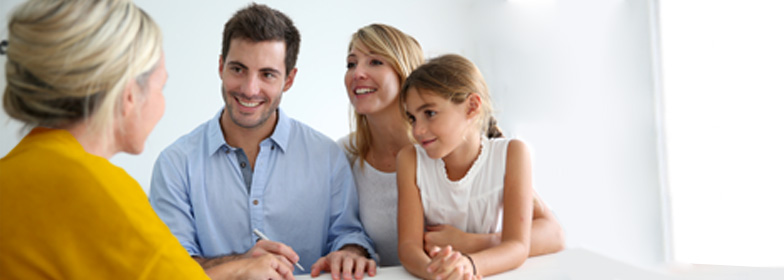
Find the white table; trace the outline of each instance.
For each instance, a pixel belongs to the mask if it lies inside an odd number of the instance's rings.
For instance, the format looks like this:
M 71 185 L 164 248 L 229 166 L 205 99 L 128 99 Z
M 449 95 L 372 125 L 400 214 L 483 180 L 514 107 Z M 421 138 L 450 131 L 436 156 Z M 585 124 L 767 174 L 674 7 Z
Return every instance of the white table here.
M 636 280 L 655 279 L 665 279 L 665 278 L 645 278 L 649 274 L 654 277 L 658 275 L 616 262 L 592 252 L 582 249 L 568 249 L 558 253 L 530 258 L 520 267 L 514 270 L 484 278 L 494 280 L 514 279 L 541 280 L 556 280 L 567 279 L 571 280 L 594 279 L 632 279 Z M 370 280 L 418 279 L 408 272 L 401 266 L 379 268 L 376 276 L 364 278 Z M 315 279 L 331 279 L 330 274 L 322 274 Z M 313 279 L 308 275 L 299 275 L 296 279 Z
M 519 268 L 504 273 L 482 278 L 493 280 L 597 280 L 724 280 L 784 280 L 784 268 L 755 268 L 735 267 L 699 266 L 679 267 L 675 269 L 663 266 L 659 269 L 644 269 L 618 261 L 584 249 L 572 248 L 558 253 L 530 258 Z M 398 266 L 379 268 L 376 276 L 363 278 L 369 280 L 417 279 L 402 267 Z M 330 274 L 322 274 L 315 279 L 331 279 Z M 299 275 L 296 279 L 313 279 L 308 275 Z

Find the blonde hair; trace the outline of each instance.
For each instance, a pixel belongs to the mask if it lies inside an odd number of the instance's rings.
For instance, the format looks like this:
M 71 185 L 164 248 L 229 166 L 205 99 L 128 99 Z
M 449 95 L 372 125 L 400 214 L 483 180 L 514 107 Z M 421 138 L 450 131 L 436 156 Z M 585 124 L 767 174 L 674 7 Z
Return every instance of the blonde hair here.
M 44 1 L 28 1 L 18 7 L 12 15 L 8 25 L 9 34 L 7 51 L 8 59 L 5 66 L 7 82 L 3 98 L 3 107 L 9 116 L 22 122 L 28 127 L 39 126 L 54 128 L 64 128 L 81 121 L 88 120 L 88 130 L 95 133 L 110 134 L 122 103 L 121 93 L 134 78 L 144 92 L 150 75 L 160 60 L 162 53 L 162 35 L 158 26 L 148 15 L 129 0 L 55 0 Z
M 402 86 L 399 98 L 400 110 L 406 117 L 405 104 L 408 91 L 413 88 L 429 91 L 456 104 L 460 104 L 466 101 L 471 94 L 477 94 L 482 99 L 478 121 L 480 132 L 489 138 L 498 138 L 504 136 L 492 114 L 493 112 L 489 91 L 485 81 L 481 73 L 474 63 L 460 55 L 446 54 L 432 59 L 411 73 Z M 411 128 L 409 124 L 409 135 L 411 138 Z
M 352 47 L 357 44 L 361 44 L 367 47 L 372 54 L 381 56 L 389 62 L 397 74 L 401 84 L 408 76 L 415 69 L 424 62 L 424 55 L 421 46 L 414 38 L 391 26 L 380 24 L 371 24 L 361 28 L 357 32 L 353 34 L 348 50 L 350 53 Z M 362 168 L 366 160 L 366 155 L 370 148 L 370 144 L 372 140 L 369 129 L 366 116 L 359 114 L 354 111 L 353 116 L 356 130 L 351 133 L 349 143 L 346 148 L 349 153 L 352 162 L 359 160 Z

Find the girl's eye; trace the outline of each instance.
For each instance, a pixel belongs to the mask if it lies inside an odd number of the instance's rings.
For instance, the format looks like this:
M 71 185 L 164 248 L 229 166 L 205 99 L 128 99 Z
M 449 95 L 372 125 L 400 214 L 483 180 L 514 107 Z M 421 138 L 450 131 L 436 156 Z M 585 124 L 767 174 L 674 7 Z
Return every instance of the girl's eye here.
M 356 63 L 352 62 L 348 62 L 347 65 L 347 69 L 351 69 L 355 67 L 356 65 Z
M 416 120 L 414 116 L 410 114 L 406 114 L 408 115 L 408 120 L 410 124 L 413 124 L 415 121 Z
M 383 62 L 379 60 L 374 59 L 370 61 L 371 65 L 383 65 Z
M 436 112 L 434 111 L 429 110 L 425 110 L 424 113 L 426 116 L 431 117 L 435 116 L 436 114 Z

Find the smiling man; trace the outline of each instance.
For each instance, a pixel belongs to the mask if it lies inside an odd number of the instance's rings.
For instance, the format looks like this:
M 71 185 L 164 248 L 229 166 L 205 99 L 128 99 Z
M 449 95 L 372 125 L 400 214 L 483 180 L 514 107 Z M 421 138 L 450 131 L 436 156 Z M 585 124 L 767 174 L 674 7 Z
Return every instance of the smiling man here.
M 205 268 L 243 258 L 250 258 L 269 253 L 275 254 L 291 263 L 299 262 L 311 271 L 294 270 L 295 274 L 310 273 L 315 276 L 322 271 L 330 271 L 334 278 L 362 278 L 366 272 L 373 277 L 376 271 L 373 247 L 359 220 L 357 196 L 350 167 L 342 151 L 334 141 L 304 124 L 289 117 L 278 107 L 282 96 L 293 84 L 297 71 L 295 67 L 300 41 L 299 33 L 287 15 L 263 5 L 251 4 L 234 15 L 225 25 L 218 70 L 222 82 L 221 91 L 225 106 L 213 118 L 179 139 L 161 153 L 154 167 L 150 193 L 150 199 L 154 209 L 190 254 Z M 258 229 L 273 241 L 257 240 L 253 229 Z

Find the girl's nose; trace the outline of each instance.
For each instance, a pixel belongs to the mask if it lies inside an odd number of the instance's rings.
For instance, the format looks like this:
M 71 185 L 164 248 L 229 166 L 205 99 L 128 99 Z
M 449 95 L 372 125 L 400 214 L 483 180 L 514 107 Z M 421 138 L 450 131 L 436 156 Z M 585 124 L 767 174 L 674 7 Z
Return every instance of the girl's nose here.
M 414 122 L 412 127 L 415 138 L 418 138 L 418 136 L 421 136 L 426 134 L 427 130 L 425 126 L 426 125 L 421 124 L 417 122 Z

